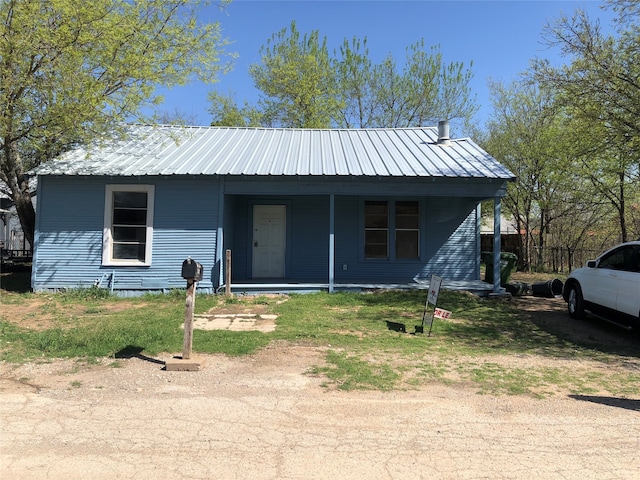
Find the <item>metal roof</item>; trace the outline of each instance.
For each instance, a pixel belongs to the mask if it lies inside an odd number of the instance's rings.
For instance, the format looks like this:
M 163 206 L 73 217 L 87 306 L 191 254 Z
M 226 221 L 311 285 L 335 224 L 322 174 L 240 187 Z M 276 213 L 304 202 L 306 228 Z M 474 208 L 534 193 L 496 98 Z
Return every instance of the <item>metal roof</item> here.
M 438 132 L 436 127 L 377 129 L 301 129 L 162 126 L 132 125 L 126 127 L 127 135 L 121 139 L 72 150 L 36 169 L 37 175 L 106 175 L 129 176 L 162 175 L 324 176 L 443 177 L 511 179 L 515 176 L 470 139 L 453 139 L 446 145 L 437 144 Z

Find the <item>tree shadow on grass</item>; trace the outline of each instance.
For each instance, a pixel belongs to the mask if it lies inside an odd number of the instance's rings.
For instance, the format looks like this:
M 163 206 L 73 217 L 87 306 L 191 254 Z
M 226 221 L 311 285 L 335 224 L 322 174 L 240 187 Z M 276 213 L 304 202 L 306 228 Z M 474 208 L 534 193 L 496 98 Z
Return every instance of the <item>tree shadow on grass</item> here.
M 31 291 L 31 264 L 26 264 L 24 265 L 16 265 L 8 267 L 7 265 L 2 265 L 0 276 L 0 289 L 10 292 L 19 293 L 26 293 Z
M 520 298 L 513 305 L 526 314 L 529 320 L 537 329 L 541 333 L 546 334 L 547 338 L 554 338 L 558 343 L 615 355 L 640 358 L 640 338 L 636 332 L 627 330 L 597 318 L 589 317 L 583 320 L 577 320 L 570 318 L 566 310 L 566 303 L 561 299 L 556 298 L 552 299 L 538 298 L 534 299 Z M 532 303 L 535 307 L 531 307 Z
M 550 357 L 564 358 L 603 353 L 628 358 L 635 363 L 640 357 L 640 341 L 636 334 L 595 319 L 580 321 L 571 319 L 566 312 L 566 303 L 560 298 L 516 297 L 508 301 L 482 300 L 458 296 L 449 299 L 448 309 L 454 310 L 454 320 L 457 315 L 466 320 L 462 322 L 441 322 L 437 324 L 441 335 L 453 339 L 456 343 L 475 348 L 481 348 L 514 353 L 533 353 Z

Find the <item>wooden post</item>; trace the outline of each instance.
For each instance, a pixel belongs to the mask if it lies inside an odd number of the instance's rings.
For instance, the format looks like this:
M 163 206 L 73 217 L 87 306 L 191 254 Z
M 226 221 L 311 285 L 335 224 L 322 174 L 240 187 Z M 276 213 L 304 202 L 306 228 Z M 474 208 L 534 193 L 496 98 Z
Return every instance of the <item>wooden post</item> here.
M 231 295 L 231 250 L 227 248 L 226 252 L 225 273 L 225 293 L 227 296 Z
M 189 258 L 183 262 L 181 276 L 187 281 L 185 311 L 184 324 L 184 335 L 182 357 L 174 357 L 165 362 L 165 371 L 199 371 L 203 364 L 203 359 L 195 359 L 191 360 L 192 354 L 192 343 L 194 324 L 194 316 L 196 289 L 197 281 L 202 280 L 203 272 L 203 266 Z
M 192 278 L 187 279 L 186 306 L 185 310 L 184 331 L 184 338 L 182 359 L 186 360 L 190 359 L 192 351 L 193 323 L 194 316 L 195 298 L 196 283 L 194 279 Z

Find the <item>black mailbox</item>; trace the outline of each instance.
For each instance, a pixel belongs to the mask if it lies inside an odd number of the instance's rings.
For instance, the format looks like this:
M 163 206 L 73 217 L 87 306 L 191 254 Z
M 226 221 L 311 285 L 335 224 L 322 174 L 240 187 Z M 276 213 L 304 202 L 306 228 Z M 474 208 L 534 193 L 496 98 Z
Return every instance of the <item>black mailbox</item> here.
M 185 279 L 192 279 L 196 281 L 201 281 L 203 276 L 203 268 L 201 264 L 189 258 L 183 262 L 182 267 L 182 277 Z

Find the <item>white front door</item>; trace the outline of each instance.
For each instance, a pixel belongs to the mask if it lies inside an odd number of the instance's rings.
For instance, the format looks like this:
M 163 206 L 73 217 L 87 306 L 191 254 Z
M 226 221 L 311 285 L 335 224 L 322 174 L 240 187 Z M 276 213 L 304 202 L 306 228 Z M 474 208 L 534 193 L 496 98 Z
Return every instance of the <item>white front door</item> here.
M 286 205 L 254 205 L 253 212 L 253 277 L 272 278 L 284 278 L 285 274 L 286 217 Z

